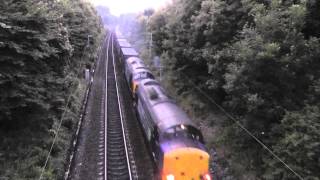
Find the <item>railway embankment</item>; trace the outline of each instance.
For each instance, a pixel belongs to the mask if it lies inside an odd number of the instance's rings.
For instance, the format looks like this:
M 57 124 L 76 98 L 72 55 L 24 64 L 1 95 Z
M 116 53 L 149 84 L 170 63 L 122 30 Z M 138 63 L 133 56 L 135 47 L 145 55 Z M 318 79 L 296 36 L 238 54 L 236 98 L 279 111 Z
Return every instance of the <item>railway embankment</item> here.
M 83 71 L 92 67 L 95 61 L 103 32 L 102 26 L 93 7 L 81 0 L 71 1 L 19 1 L 8 0 L 0 3 L 0 103 L 0 179 L 37 179 L 41 176 L 45 179 L 61 179 L 64 175 L 68 152 L 79 118 L 80 111 L 87 84 L 83 75 Z

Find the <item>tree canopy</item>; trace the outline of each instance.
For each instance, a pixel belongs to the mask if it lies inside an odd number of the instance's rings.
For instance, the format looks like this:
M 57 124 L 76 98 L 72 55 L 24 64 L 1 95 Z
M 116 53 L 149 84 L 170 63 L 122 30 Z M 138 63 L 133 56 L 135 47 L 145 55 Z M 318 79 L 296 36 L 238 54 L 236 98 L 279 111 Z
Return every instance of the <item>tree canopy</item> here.
M 193 82 L 237 118 L 241 124 L 271 148 L 305 179 L 319 180 L 319 160 L 316 156 L 320 146 L 320 140 L 315 128 L 320 125 L 319 112 L 320 50 L 319 28 L 320 12 L 319 2 L 311 0 L 304 1 L 252 0 L 197 0 L 193 1 L 185 0 L 177 0 L 170 6 L 161 11 L 156 12 L 151 18 L 150 27 L 154 40 L 156 54 L 161 55 L 165 65 L 166 73 L 176 75 L 168 79 L 181 95 L 189 92 L 190 84 L 186 82 L 186 77 Z M 233 154 L 239 157 L 244 154 L 251 158 L 247 164 L 247 171 L 254 170 L 259 178 L 266 179 L 292 179 L 296 178 L 288 169 L 276 160 L 251 138 L 242 131 L 231 121 L 226 121 L 222 124 L 225 140 L 225 144 L 231 144 Z M 196 105 L 199 99 L 192 99 Z
M 81 0 L 70 1 L 66 0 L 38 0 L 34 1 L 26 0 L 7 0 L 0 3 L 0 109 L 0 170 L 1 178 L 18 179 L 35 179 L 39 177 L 40 170 L 43 165 L 51 143 L 60 119 L 66 106 L 67 98 L 71 92 L 78 92 L 71 98 L 71 102 L 67 107 L 68 111 L 77 114 L 80 108 L 77 104 L 81 102 L 82 92 L 85 86 L 81 81 L 83 68 L 92 66 L 97 55 L 97 48 L 100 44 L 102 32 L 102 26 L 94 8 L 89 4 Z M 52 157 L 54 162 L 50 163 L 46 171 L 46 179 L 56 179 L 62 176 L 68 148 L 77 120 L 76 116 L 67 115 L 60 133 L 61 135 L 53 151 Z M 90 41 L 87 40 L 90 35 Z

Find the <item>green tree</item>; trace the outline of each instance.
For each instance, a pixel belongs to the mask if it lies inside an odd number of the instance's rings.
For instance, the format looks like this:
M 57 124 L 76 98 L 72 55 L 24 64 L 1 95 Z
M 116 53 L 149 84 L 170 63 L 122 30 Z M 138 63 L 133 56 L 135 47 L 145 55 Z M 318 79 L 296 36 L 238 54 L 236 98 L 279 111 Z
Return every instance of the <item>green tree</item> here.
M 314 36 L 319 38 L 320 36 L 320 30 L 319 32 L 320 24 L 320 14 L 318 13 L 320 10 L 320 2 L 315 0 L 308 0 L 307 3 L 307 10 L 306 22 L 304 32 L 307 37 Z
M 178 95 L 183 97 L 190 92 L 190 84 L 185 81 L 186 77 L 220 103 L 257 137 L 270 147 L 284 147 L 285 132 L 290 126 L 286 119 L 292 118 L 290 114 L 300 113 L 301 122 L 307 121 L 304 116 L 307 111 L 303 108 L 318 106 L 319 93 L 320 43 L 318 30 L 319 12 L 319 3 L 315 1 L 246 0 L 232 1 L 225 0 L 207 1 L 190 1 L 178 0 L 161 12 L 157 12 L 151 17 L 150 28 L 154 35 L 155 52 L 161 54 L 166 66 L 167 73 L 175 76 L 166 80 L 176 89 Z M 284 175 L 282 170 L 277 175 L 273 176 L 271 165 L 265 159 L 269 156 L 264 149 L 249 136 L 244 136 L 243 131 L 230 121 L 225 121 L 222 125 L 224 132 L 221 136 L 226 136 L 226 144 L 230 144 L 235 156 L 240 156 L 244 154 L 251 158 L 247 164 L 248 169 L 254 170 L 259 174 L 264 174 L 265 177 L 277 177 L 290 179 L 291 176 Z M 299 161 L 290 161 L 291 165 L 295 164 L 295 169 L 300 171 L 303 166 L 311 173 L 303 174 L 310 178 L 316 163 L 309 164 Z M 299 160 L 301 153 L 288 153 L 286 158 L 295 157 Z M 318 139 L 312 138 L 312 143 L 317 143 Z M 305 152 L 311 153 L 312 148 L 308 148 Z M 194 99 L 196 105 L 200 99 Z M 311 118 L 314 124 L 316 118 Z M 279 148 L 276 153 L 281 153 Z M 315 109 L 314 114 L 319 113 Z
M 279 141 L 273 147 L 274 151 L 296 172 L 304 179 L 313 180 L 319 180 L 320 175 L 319 170 L 320 166 L 319 165 L 320 141 L 320 134 L 319 130 L 320 126 L 320 113 L 319 106 L 307 106 L 300 111 L 288 112 L 286 114 L 282 120 L 281 126 L 283 130 L 281 133 L 281 137 Z M 283 166 L 280 162 L 269 157 L 265 159 L 267 166 L 267 170 L 264 175 L 264 179 L 298 179 L 295 175 Z
M 33 179 L 38 178 L 54 136 L 57 132 L 57 128 L 66 104 L 68 94 L 77 91 L 71 99 L 71 103 L 67 107 L 68 111 L 77 115 L 80 109 L 79 105 L 85 85 L 81 80 L 81 73 L 86 66 L 91 66 L 96 58 L 97 54 L 97 48 L 101 42 L 102 27 L 94 9 L 89 4 L 79 0 L 72 1 L 38 0 L 34 1 L 24 0 L 19 1 L 9 0 L 0 3 L 0 90 L 0 137 L 0 173 L 2 178 L 17 179 Z M 68 114 L 59 133 L 59 137 L 51 155 L 52 161 L 46 170 L 46 179 L 54 179 L 63 176 L 65 159 L 77 118 Z M 88 35 L 92 36 L 88 45 Z

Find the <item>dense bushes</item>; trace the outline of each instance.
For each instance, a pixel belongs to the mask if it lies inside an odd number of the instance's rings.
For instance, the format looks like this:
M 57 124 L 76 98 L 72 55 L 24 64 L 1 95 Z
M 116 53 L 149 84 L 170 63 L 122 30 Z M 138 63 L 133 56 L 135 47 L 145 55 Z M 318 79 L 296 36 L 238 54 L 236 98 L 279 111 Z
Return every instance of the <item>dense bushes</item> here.
M 44 1 L 40 0 L 34 1 L 24 0 L 20 1 L 8 0 L 0 3 L 0 102 L 0 178 L 19 179 L 34 179 L 39 177 L 40 169 L 43 165 L 51 143 L 54 136 L 66 104 L 68 94 L 75 93 L 67 107 L 68 111 L 56 145 L 52 154 L 52 161 L 46 171 L 47 179 L 56 179 L 62 175 L 67 152 L 80 106 L 82 92 L 85 88 L 85 84 L 81 80 L 83 68 L 91 66 L 96 58 L 97 48 L 100 43 L 102 32 L 100 22 L 93 7 L 81 0 L 71 1 L 62 0 L 58 2 L 54 0 Z M 89 34 L 91 38 L 89 44 L 87 44 Z
M 271 148 L 305 179 L 318 179 L 319 159 L 314 156 L 318 153 L 320 142 L 318 133 L 313 129 L 320 125 L 319 110 L 320 53 L 319 24 L 319 3 L 315 1 L 277 1 L 239 0 L 235 1 L 227 0 L 200 0 L 194 1 L 180 0 L 164 10 L 156 13 L 151 19 L 150 28 L 154 35 L 155 53 L 161 54 L 168 73 L 174 72 L 178 76 L 170 78 L 179 81 L 187 76 L 212 97 L 224 106 L 231 113 L 249 130 Z M 280 163 L 272 157 L 259 145 L 242 131 L 235 129 L 234 124 L 229 121 L 221 124 L 224 129 L 225 144 L 232 144 L 232 152 L 239 156 L 245 154 L 253 159 L 247 161 L 247 170 L 255 170 L 259 177 L 266 179 L 291 179 L 296 177 Z M 190 86 L 187 81 L 173 83 L 177 89 L 178 94 L 186 93 Z

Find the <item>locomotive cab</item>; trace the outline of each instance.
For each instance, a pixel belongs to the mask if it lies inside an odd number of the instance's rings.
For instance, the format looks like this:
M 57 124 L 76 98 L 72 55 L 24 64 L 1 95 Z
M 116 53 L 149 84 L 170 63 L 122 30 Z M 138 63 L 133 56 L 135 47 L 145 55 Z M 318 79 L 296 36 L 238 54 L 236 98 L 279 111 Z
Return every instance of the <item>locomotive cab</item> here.
M 139 82 L 140 81 L 144 79 L 154 79 L 154 77 L 151 72 L 145 65 L 142 60 L 136 57 L 131 57 L 126 60 L 125 73 L 126 78 L 129 86 L 132 91 L 133 96 L 135 94 L 137 85 Z
M 168 129 L 164 132 L 160 138 L 161 146 L 160 148 L 162 152 L 158 154 L 162 154 L 160 168 L 162 170 L 161 175 L 161 180 L 168 180 L 172 179 L 177 180 L 188 180 L 192 179 L 197 180 L 211 180 L 208 167 L 209 161 L 209 154 L 207 153 L 203 144 L 203 138 L 200 132 L 195 128 L 191 126 L 181 124 L 174 127 Z
M 170 98 L 162 87 L 157 81 L 149 79 L 140 80 L 136 93 L 137 109 L 139 117 L 141 123 L 152 154 L 157 165 L 158 173 L 158 178 L 164 180 L 211 180 L 209 173 L 209 156 L 204 145 L 204 141 L 201 133 L 186 114 L 175 102 L 172 98 Z
M 132 78 L 130 82 L 131 82 L 131 87 L 133 94 L 135 94 L 137 86 L 139 82 L 140 81 L 144 79 L 154 79 L 154 77 L 150 71 L 146 69 L 136 69 L 134 73 L 133 74 Z

